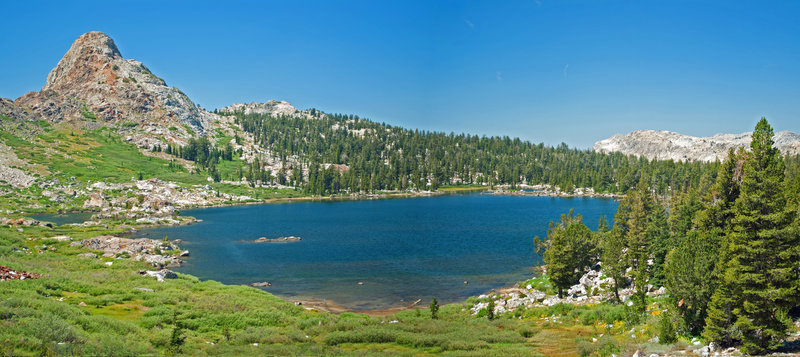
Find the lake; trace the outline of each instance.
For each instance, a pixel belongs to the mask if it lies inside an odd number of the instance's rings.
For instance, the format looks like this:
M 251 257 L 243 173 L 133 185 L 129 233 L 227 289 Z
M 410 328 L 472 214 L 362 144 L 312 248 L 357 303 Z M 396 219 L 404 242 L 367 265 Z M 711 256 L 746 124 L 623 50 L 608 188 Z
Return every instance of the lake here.
M 354 310 L 366 310 L 402 306 L 419 299 L 428 302 L 434 296 L 444 303 L 454 302 L 530 278 L 531 268 L 541 261 L 533 252 L 533 236 L 545 237 L 549 222 L 572 208 L 584 217 L 584 222 L 595 231 L 601 215 L 612 218 L 618 204 L 614 199 L 531 197 L 468 194 L 400 199 L 297 202 L 184 210 L 180 214 L 193 216 L 204 221 L 186 226 L 152 228 L 139 231 L 138 237 L 182 239 L 181 247 L 190 250 L 191 255 L 177 271 L 229 284 L 246 284 L 268 281 L 273 284 L 264 290 L 288 298 L 330 300 Z M 297 235 L 302 241 L 286 243 L 252 243 L 259 237 L 274 238 Z

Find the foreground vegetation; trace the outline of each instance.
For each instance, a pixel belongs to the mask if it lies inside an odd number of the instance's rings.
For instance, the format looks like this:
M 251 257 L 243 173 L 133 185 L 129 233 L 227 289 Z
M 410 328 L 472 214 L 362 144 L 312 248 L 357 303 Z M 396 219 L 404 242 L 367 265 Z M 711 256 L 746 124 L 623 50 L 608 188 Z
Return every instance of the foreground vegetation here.
M 551 225 L 546 242 L 538 241 L 537 246 L 544 256 L 551 279 L 561 295 L 565 289 L 577 283 L 582 273 L 602 263 L 602 272 L 613 279 L 613 294 L 619 299 L 619 290 L 629 286 L 633 289 L 632 308 L 644 312 L 647 306 L 646 292 L 653 287 L 665 286 L 669 295 L 670 314 L 664 316 L 663 329 L 673 329 L 685 336 L 700 336 L 723 347 L 737 346 L 750 355 L 777 350 L 796 330 L 792 317 L 797 318 L 800 307 L 800 218 L 798 214 L 798 173 L 789 160 L 785 160 L 773 145 L 773 130 L 763 117 L 755 129 L 749 151 L 731 152 L 714 177 L 704 176 L 699 185 L 673 193 L 670 199 L 656 195 L 650 178 L 643 175 L 637 186 L 629 192 L 620 204 L 611 230 L 602 220 L 597 233 L 592 233 L 583 223 L 580 216 L 564 215 L 560 223 Z
M 116 231 L 98 227 L 80 228 L 57 228 L 27 227 L 21 232 L 8 227 L 0 227 L 0 264 L 16 269 L 44 274 L 42 278 L 0 282 L 0 355 L 78 354 L 83 355 L 310 355 L 436 354 L 455 355 L 610 355 L 641 350 L 655 353 L 684 350 L 689 344 L 685 341 L 664 345 L 654 342 L 658 318 L 666 301 L 650 300 L 645 312 L 637 312 L 624 305 L 607 303 L 591 306 L 560 305 L 519 310 L 491 318 L 483 314 L 472 316 L 469 310 L 475 298 L 463 303 L 442 306 L 433 320 L 429 309 L 404 311 L 394 315 L 373 317 L 355 313 L 332 314 L 307 309 L 282 300 L 266 292 L 246 286 L 229 286 L 184 275 L 161 282 L 138 274 L 147 264 L 121 259 L 86 259 L 77 257 L 83 250 L 45 237 L 66 233 L 77 239 Z

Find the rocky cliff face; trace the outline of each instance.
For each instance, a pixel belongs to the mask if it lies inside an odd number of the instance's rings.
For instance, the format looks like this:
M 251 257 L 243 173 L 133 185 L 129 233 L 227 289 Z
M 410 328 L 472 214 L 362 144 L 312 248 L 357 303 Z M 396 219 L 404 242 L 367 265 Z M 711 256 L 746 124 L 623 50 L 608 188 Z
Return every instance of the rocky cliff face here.
M 748 146 L 751 140 L 751 133 L 731 134 L 719 134 L 709 137 L 695 137 L 667 131 L 640 130 L 625 135 L 617 134 L 607 139 L 596 142 L 593 149 L 599 153 L 618 152 L 651 159 L 684 161 L 688 160 L 710 162 L 718 159 L 723 161 L 727 156 L 729 149 Z M 787 131 L 775 133 L 775 146 L 785 154 L 795 155 L 800 153 L 800 134 Z
M 185 135 L 184 124 L 201 133 L 205 131 L 217 116 L 199 108 L 179 89 L 167 86 L 164 80 L 155 75 L 144 64 L 132 59 L 124 59 L 111 38 L 102 32 L 89 32 L 79 37 L 49 75 L 41 91 L 28 93 L 11 103 L 7 100 L 0 103 L 1 114 L 14 118 L 31 119 L 44 119 L 53 122 L 67 121 L 88 122 L 88 126 L 129 123 L 138 125 L 147 132 L 161 133 L 165 129 L 176 125 Z

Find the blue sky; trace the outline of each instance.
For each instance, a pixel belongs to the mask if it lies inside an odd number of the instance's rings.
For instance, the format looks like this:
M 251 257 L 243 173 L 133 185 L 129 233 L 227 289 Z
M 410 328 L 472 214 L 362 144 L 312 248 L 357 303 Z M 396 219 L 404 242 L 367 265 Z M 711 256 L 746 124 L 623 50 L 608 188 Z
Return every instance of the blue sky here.
M 776 130 L 800 130 L 800 2 L 764 1 L 436 1 L 204 1 L 4 2 L 0 34 L 0 97 L 13 98 L 42 87 L 48 74 L 78 35 L 95 29 L 110 34 L 125 57 L 142 61 L 154 72 L 208 110 L 233 103 L 283 99 L 302 109 L 314 107 L 324 111 L 350 113 L 399 126 L 449 132 L 512 136 L 553 145 L 563 142 L 583 149 L 608 136 L 640 129 L 670 130 L 697 136 L 752 130 L 759 117 L 766 115 Z

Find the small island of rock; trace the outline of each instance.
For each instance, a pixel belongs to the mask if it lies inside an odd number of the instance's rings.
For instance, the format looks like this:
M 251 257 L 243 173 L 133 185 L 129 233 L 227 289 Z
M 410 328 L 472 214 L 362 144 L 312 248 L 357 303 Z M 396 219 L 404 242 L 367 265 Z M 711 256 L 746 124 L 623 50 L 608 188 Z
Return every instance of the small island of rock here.
M 253 241 L 256 243 L 279 243 L 296 242 L 302 240 L 302 238 L 293 236 L 289 236 L 287 237 L 271 238 L 261 237 Z

